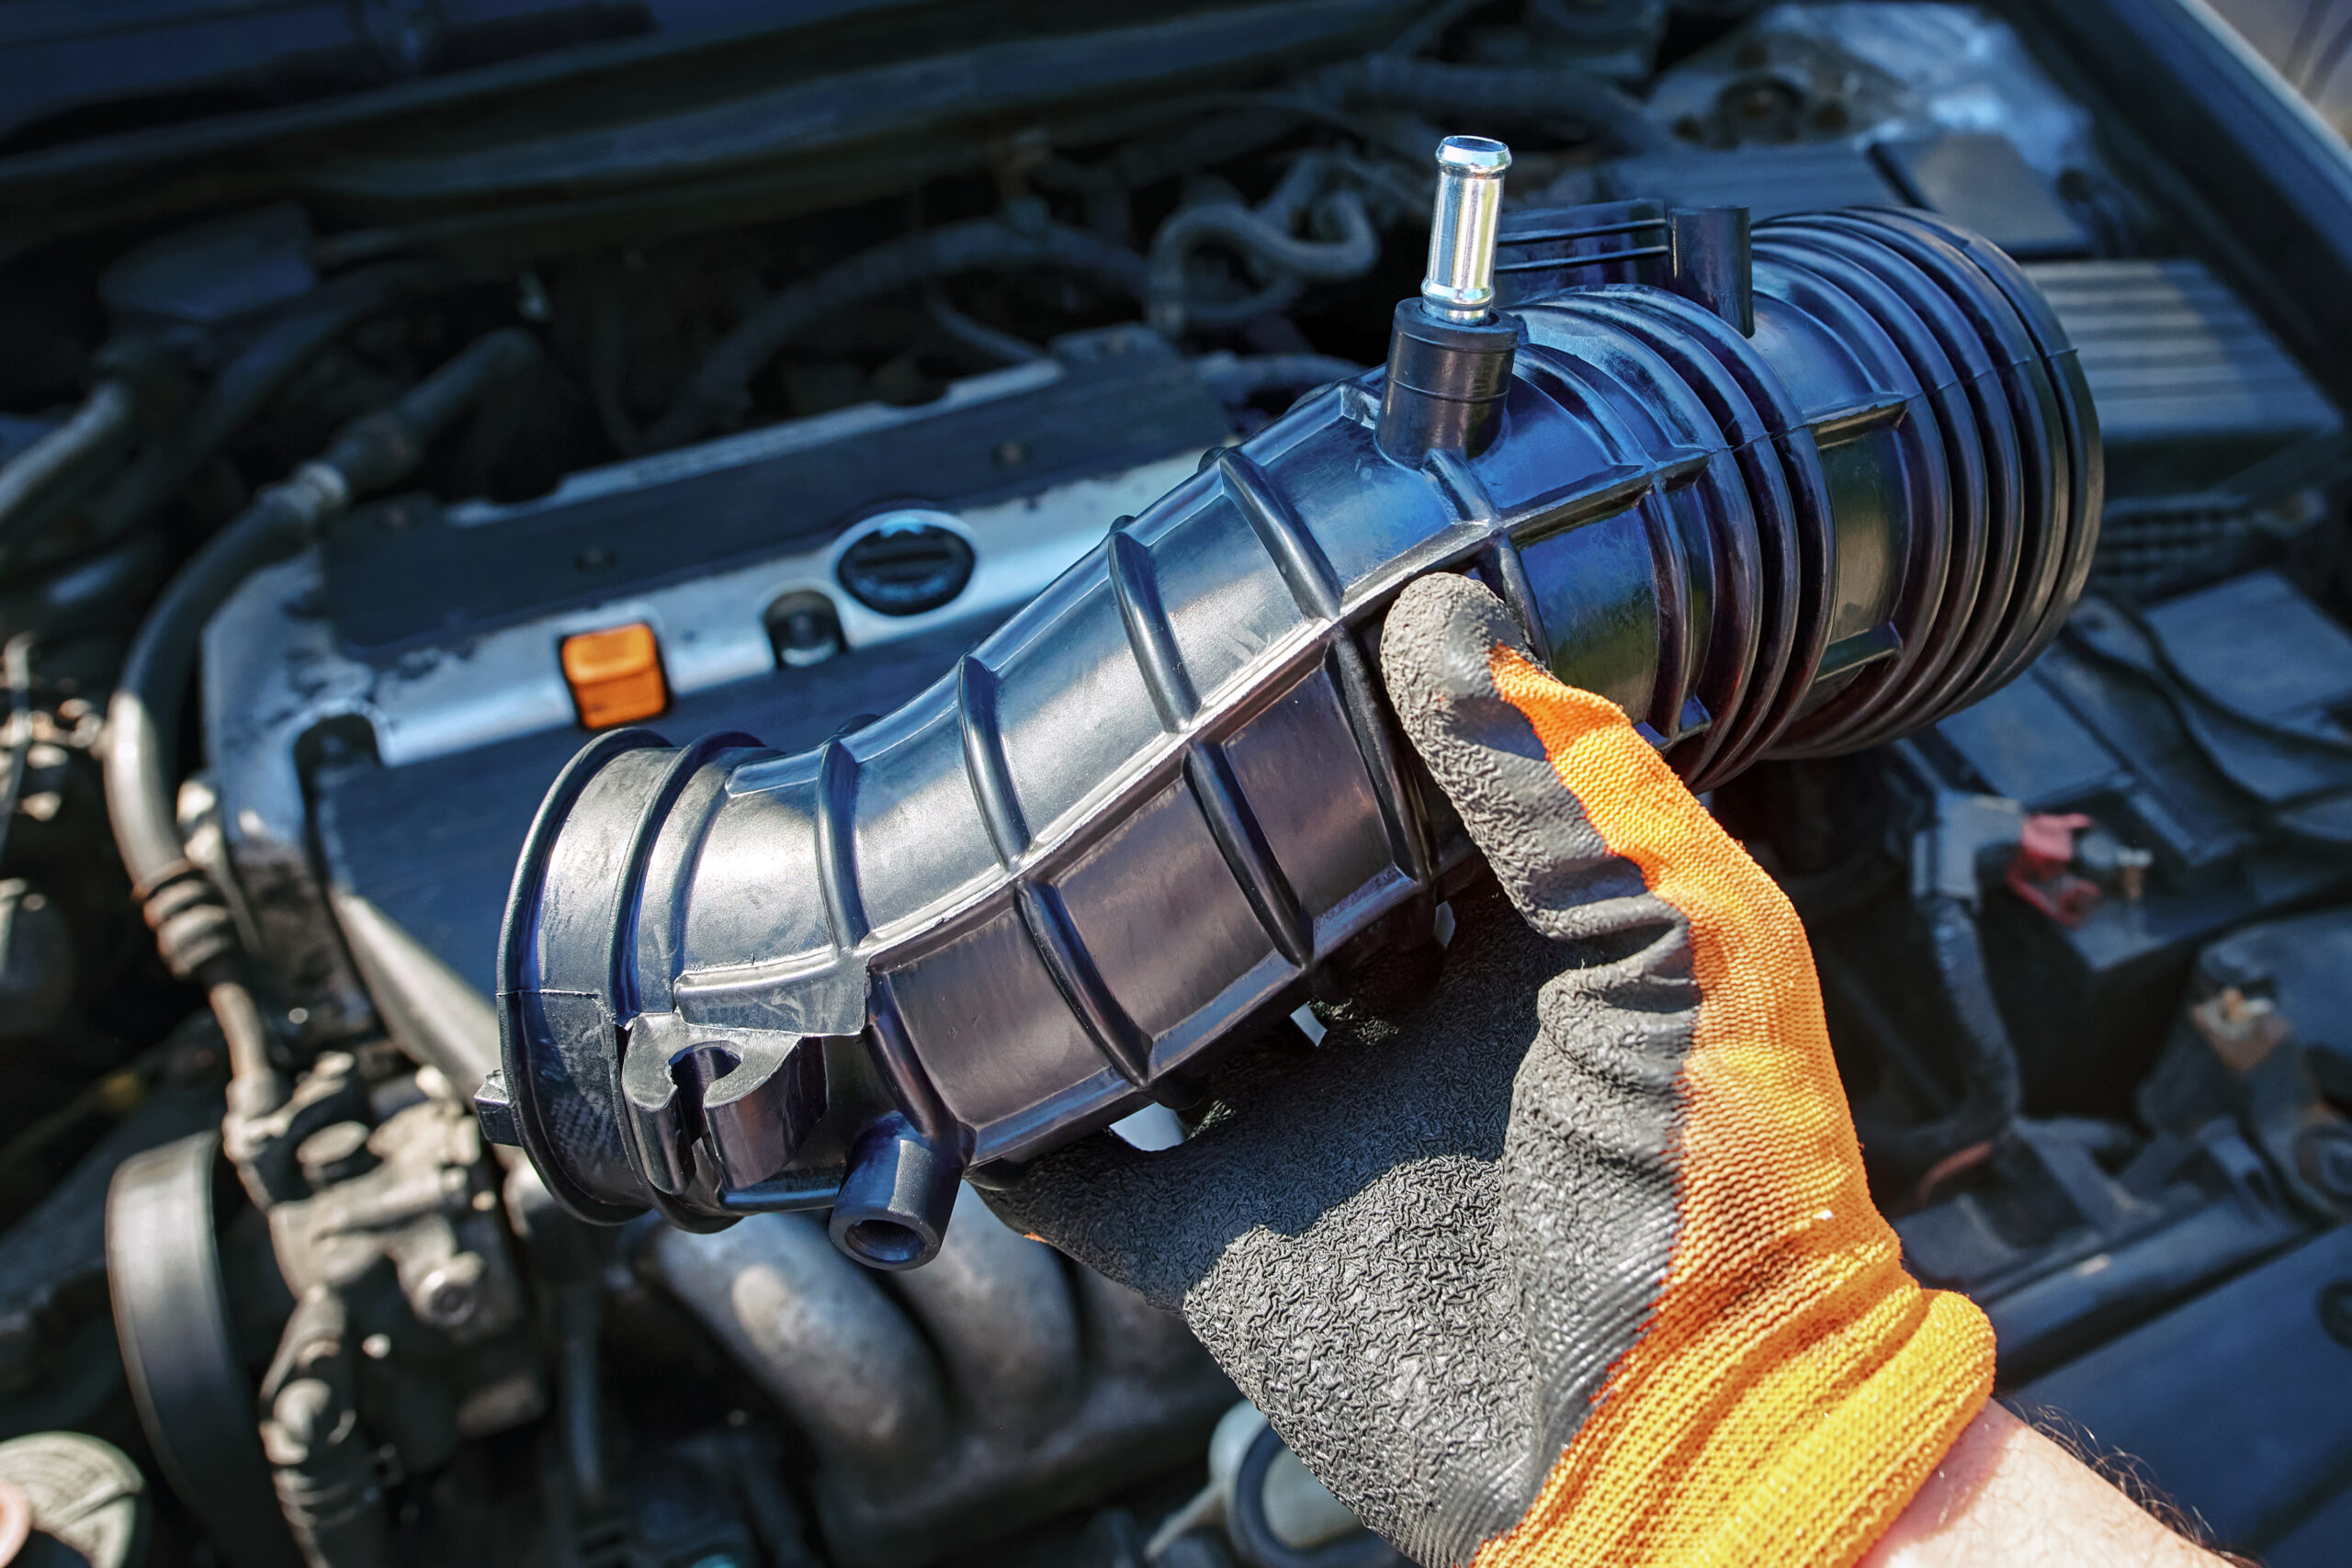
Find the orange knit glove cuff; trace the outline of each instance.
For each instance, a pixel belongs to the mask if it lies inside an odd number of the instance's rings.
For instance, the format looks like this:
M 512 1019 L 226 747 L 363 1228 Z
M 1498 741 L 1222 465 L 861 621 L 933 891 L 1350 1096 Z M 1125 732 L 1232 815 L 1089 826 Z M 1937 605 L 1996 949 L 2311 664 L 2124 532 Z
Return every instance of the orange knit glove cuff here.
M 1564 792 L 1611 853 L 1637 867 L 1649 893 L 1686 919 L 1698 1002 L 1691 1039 L 1675 1084 L 1675 1215 L 1662 1289 L 1520 1524 L 1479 1550 L 1476 1568 L 1562 1564 L 1853 1563 L 1891 1523 L 1990 1394 L 1993 1341 L 1984 1315 L 1963 1297 L 1921 1290 L 1901 1269 L 1897 1238 L 1872 1205 L 1835 1068 L 1805 934 L 1782 892 L 1718 826 L 1611 702 L 1565 687 L 1509 646 L 1496 646 L 1488 665 L 1495 690 L 1532 725 Z

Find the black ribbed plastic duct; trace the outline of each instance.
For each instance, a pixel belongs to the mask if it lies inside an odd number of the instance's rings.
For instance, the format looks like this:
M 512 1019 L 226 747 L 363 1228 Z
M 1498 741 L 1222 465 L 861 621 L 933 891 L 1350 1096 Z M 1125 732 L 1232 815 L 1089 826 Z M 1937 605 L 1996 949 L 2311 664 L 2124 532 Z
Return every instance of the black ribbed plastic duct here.
M 1390 369 L 1316 394 L 1111 535 L 919 699 L 815 752 L 786 757 L 734 734 L 676 749 L 640 730 L 594 739 L 553 786 L 520 863 L 500 958 L 505 1070 L 481 1100 L 491 1134 L 526 1147 L 552 1190 L 582 1217 L 616 1222 L 651 1208 L 704 1228 L 760 1209 L 832 1206 L 835 1240 L 885 1268 L 929 1257 L 963 1171 L 1023 1159 L 1135 1110 L 1249 1026 L 1279 1017 L 1384 942 L 1427 931 L 1430 903 L 1475 870 L 1467 843 L 1434 832 L 1366 650 L 1394 594 L 1422 573 L 1476 571 L 1512 605 L 1559 676 L 1619 701 L 1700 790 L 1763 758 L 1849 751 L 1913 731 L 2007 682 L 2054 635 L 2084 582 L 2098 529 L 2101 457 L 2089 395 L 2055 318 L 2010 260 L 1984 241 L 1923 214 L 1857 211 L 1777 220 L 1754 231 L 1752 300 L 1713 299 L 1690 277 L 1561 290 L 1476 330 L 1432 324 L 1408 301 Z

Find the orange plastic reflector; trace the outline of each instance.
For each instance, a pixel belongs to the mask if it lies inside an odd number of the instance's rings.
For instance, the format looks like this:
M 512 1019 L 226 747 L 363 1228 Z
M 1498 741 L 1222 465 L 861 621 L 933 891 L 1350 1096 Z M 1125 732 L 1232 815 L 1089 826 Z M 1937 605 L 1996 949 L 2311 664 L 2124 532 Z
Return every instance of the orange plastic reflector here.
M 650 717 L 665 709 L 668 698 L 656 637 L 649 625 L 641 622 L 565 637 L 561 645 L 561 666 L 582 725 L 594 730 Z

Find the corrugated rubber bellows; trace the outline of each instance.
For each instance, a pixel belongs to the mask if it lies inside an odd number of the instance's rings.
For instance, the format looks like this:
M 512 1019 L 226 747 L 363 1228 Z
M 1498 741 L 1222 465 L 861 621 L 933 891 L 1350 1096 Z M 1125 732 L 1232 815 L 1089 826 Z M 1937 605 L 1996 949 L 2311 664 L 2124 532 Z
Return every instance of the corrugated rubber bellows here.
M 614 1222 L 653 1207 L 679 1224 L 715 1225 L 762 1208 L 836 1207 L 836 1239 L 876 1266 L 911 1266 L 933 1247 L 958 1175 L 1026 1158 L 1164 1095 L 1236 1033 L 1290 1010 L 1369 946 L 1426 931 L 1430 905 L 1476 867 L 1424 807 L 1367 650 L 1385 606 L 1419 574 L 1475 571 L 1511 604 L 1556 672 L 1620 703 L 1700 790 L 1764 758 L 1849 751 L 1913 731 L 2011 679 L 2055 633 L 2087 574 L 2100 507 L 2100 447 L 2087 389 L 2056 321 L 2016 265 L 1984 242 L 1926 214 L 1858 210 L 1770 221 L 1753 231 L 1753 336 L 1670 288 L 1617 282 L 1522 301 L 1501 412 L 1470 441 L 1397 462 L 1382 445 L 1383 373 L 1325 389 L 1132 518 L 906 707 L 797 756 L 724 735 L 680 750 L 642 731 L 598 737 L 554 785 L 519 865 L 500 956 L 505 1071 L 483 1091 L 484 1124 L 526 1148 L 554 1192 L 583 1217 Z

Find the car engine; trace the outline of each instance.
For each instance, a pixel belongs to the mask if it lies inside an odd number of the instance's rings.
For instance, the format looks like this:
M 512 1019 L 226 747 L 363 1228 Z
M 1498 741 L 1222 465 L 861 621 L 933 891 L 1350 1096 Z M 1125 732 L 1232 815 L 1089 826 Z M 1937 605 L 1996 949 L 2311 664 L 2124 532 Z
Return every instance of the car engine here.
M 599 1219 L 503 1136 L 502 927 L 543 798 L 583 745 L 627 727 L 831 760 L 897 711 L 970 712 L 986 641 L 1089 561 L 1134 595 L 1133 553 L 1170 492 L 1256 493 L 1245 442 L 1379 397 L 1397 304 L 1419 286 L 1441 139 L 1508 141 L 1499 302 L 1663 286 L 1691 213 L 1743 209 L 1775 288 L 1860 233 L 1973 235 L 2009 257 L 2072 347 L 2104 450 L 2104 503 L 1962 663 L 1993 673 L 1909 724 L 1736 735 L 1700 665 L 1595 664 L 1804 916 L 1873 1189 L 1916 1276 L 1981 1303 L 2000 1339 L 2000 1396 L 2176 1506 L 2217 1544 L 2283 1567 L 2339 1562 L 2352 1510 L 2352 154 L 2196 0 L 1189 0 L 1120 8 L 878 0 L 780 8 L 718 0 L 291 0 L 274 6 L 10 0 L 0 24 L 0 1492 L 93 1568 L 134 1562 L 1081 1568 L 1369 1568 L 1398 1560 L 1318 1486 L 1174 1317 L 1001 1223 L 950 1171 L 920 1268 L 867 1269 L 827 1236 L 851 1129 L 793 1125 L 831 1186 L 662 1187 Z M 1815 659 L 1822 681 L 1958 658 L 1923 608 L 1881 642 L 1860 550 L 1822 547 Z M 1257 893 L 1286 966 L 1236 1030 L 1314 1043 L 1360 972 L 1310 969 L 1317 936 Z M 693 874 L 729 878 L 743 930 L 695 937 L 733 964 L 817 874 L 750 835 Z M 1181 1142 L 1197 1110 L 1158 1068 L 1090 1087 L 1083 1111 L 1147 1149 Z M 887 1066 L 828 1045 L 769 1064 L 783 1105 L 888 1104 Z M 1452 885 L 1435 871 L 1354 927 L 1442 964 Z M 1165 680 L 1089 709 L 1096 743 L 1130 717 L 1153 733 L 1195 694 Z M 894 833 L 943 880 L 950 830 L 911 792 Z M 1628 568 L 1599 546 L 1553 569 L 1561 593 Z M 1856 465 L 1828 470 L 1837 508 L 1887 506 Z M 1761 355 L 1797 356 L 1770 311 L 1748 312 Z M 1012 865 L 1002 807 L 966 836 Z M 1248 762 L 1224 741 L 1182 764 L 1226 778 Z M 1566 311 L 1528 350 L 1570 355 Z

